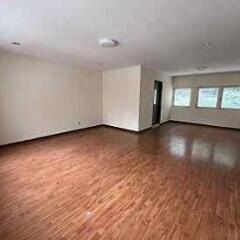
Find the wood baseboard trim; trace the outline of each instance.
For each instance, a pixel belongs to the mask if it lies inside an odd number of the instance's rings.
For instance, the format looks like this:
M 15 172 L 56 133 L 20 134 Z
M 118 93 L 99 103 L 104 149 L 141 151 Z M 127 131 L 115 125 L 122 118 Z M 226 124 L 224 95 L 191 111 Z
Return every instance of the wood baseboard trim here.
M 229 127 L 217 126 L 208 124 L 196 123 L 189 122 L 179 121 L 174 120 L 170 120 L 167 122 L 179 123 L 189 125 L 195 125 L 209 127 L 216 128 L 227 129 L 232 130 L 236 130 L 240 131 L 240 129 L 238 128 Z
M 172 121 L 170 120 L 168 120 L 162 123 L 160 123 L 160 126 L 162 126 L 169 123 L 170 122 Z
M 104 127 L 113 128 L 118 130 L 127 132 L 135 134 L 138 134 L 146 131 L 151 129 L 151 127 L 137 132 L 137 131 L 126 129 L 109 125 L 104 124 L 101 124 L 97 125 L 80 129 L 70 130 L 72 131 L 66 131 L 54 134 L 38 137 L 24 140 L 20 141 L 13 142 L 5 144 L 0 145 L 0 147 L 3 147 L 13 145 L 28 143 L 30 141 L 43 141 L 54 137 L 71 133 L 76 133 L 80 131 L 85 131 L 91 129 L 100 127 Z
M 44 141 L 51 138 L 62 135 L 65 135 L 71 133 L 76 133 L 80 131 L 84 131 L 95 128 L 101 127 L 103 125 L 99 124 L 101 125 L 97 125 L 84 128 L 61 132 L 54 134 L 38 137 L 24 140 L 20 141 L 18 141 L 10 143 L 0 145 L 0 147 L 13 145 L 22 144 L 26 143 L 30 141 L 42 141 L 40 140 Z
M 82 131 L 80 132 L 100 127 L 104 127 L 116 129 L 120 131 L 123 131 L 128 132 L 134 134 L 141 134 L 154 128 L 152 126 L 142 130 L 138 131 L 131 130 L 113 126 L 105 124 L 99 124 L 99 125 L 88 127 L 80 129 L 71 130 L 71 131 L 62 132 L 50 135 L 34 138 L 21 141 L 0 145 L 0 147 L 4 146 L 26 143 L 30 141 L 39 141 L 43 140 L 43 141 L 53 137 L 67 134 Z M 174 123 L 178 123 L 192 125 L 206 126 L 207 127 L 220 128 L 232 130 L 237 130 L 239 131 L 240 129 L 236 128 L 223 127 L 219 126 L 210 125 L 198 123 L 185 122 L 172 120 L 168 120 L 160 124 L 156 129 L 164 125 L 172 122 Z
M 104 124 L 100 125 L 107 128 L 109 128 L 116 129 L 122 131 L 133 133 L 138 134 L 139 132 L 140 131 L 136 131 L 128 129 L 123 128 L 110 125 Z

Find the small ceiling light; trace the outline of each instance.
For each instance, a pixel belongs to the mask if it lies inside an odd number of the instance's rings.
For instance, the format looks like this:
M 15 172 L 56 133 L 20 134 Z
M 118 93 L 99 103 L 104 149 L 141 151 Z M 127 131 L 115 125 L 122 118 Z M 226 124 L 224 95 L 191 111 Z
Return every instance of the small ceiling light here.
M 13 46 L 14 45 L 20 46 L 20 43 L 18 42 L 12 42 Z
M 207 48 L 211 46 L 213 44 L 209 42 L 206 42 L 202 44 L 203 46 L 203 47 Z
M 199 71 L 203 71 L 207 69 L 209 67 L 205 66 L 200 66 L 195 68 Z
M 103 38 L 99 40 L 99 45 L 104 48 L 108 48 L 115 47 L 120 44 L 119 43 L 119 42 L 115 40 L 111 39 Z

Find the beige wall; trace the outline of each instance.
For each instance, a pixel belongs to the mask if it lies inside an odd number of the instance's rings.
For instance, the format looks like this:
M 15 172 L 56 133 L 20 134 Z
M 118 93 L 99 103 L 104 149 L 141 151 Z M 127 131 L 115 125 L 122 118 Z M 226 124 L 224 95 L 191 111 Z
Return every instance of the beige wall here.
M 208 74 L 185 76 L 173 77 L 173 88 L 192 87 L 192 96 L 191 107 L 172 107 L 171 114 L 171 120 L 181 121 L 194 123 L 198 123 L 225 127 L 240 128 L 240 110 L 212 109 L 206 109 L 196 108 L 196 104 L 198 87 L 207 86 L 223 86 L 240 85 L 240 72 L 233 73 L 226 73 Z
M 0 145 L 41 137 L 97 125 L 103 124 L 136 131 L 142 130 L 152 126 L 153 91 L 154 81 L 156 79 L 163 82 L 162 114 L 161 122 L 168 120 L 171 106 L 172 92 L 172 87 L 171 78 L 158 72 L 138 66 L 104 72 L 81 70 L 75 67 L 58 64 L 27 56 L 9 53 L 0 50 Z
M 102 123 L 102 77 L 101 72 L 84 71 L 68 66 L 56 64 L 30 57 L 20 55 L 16 55 L 4 52 L 0 52 L 0 145 L 54 134 L 58 133 L 97 125 Z
M 141 66 L 134 66 L 131 67 L 103 72 L 103 123 L 107 125 L 126 129 L 135 131 L 139 131 L 139 108 L 140 90 L 140 86 Z
M 161 72 L 156 71 L 142 67 L 141 74 L 141 83 L 140 106 L 140 110 L 139 129 L 142 130 L 146 129 L 152 126 L 152 121 L 153 103 L 154 85 L 154 81 L 157 80 L 162 81 L 163 85 L 162 97 L 161 116 L 161 123 L 168 121 L 170 117 L 170 112 L 172 104 L 172 80 L 170 76 L 166 74 L 162 74 Z
M 170 76 L 161 74 L 160 72 L 149 69 L 139 66 L 132 67 L 103 72 L 103 120 L 104 124 L 122 128 L 136 131 L 140 131 L 148 128 L 152 126 L 153 97 L 154 87 L 154 81 L 158 80 L 163 82 L 162 102 L 161 123 L 169 120 L 172 101 L 172 80 Z

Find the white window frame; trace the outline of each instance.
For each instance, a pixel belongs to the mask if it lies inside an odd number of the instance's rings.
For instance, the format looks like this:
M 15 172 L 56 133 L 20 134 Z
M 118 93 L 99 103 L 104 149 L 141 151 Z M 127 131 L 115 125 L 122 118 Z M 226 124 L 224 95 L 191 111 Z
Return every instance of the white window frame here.
M 191 107 L 192 97 L 192 88 L 188 87 L 178 87 L 180 88 L 176 87 L 172 90 L 174 90 L 173 93 L 173 100 L 172 105 L 175 107 L 186 108 L 190 108 Z M 190 98 L 189 105 L 187 106 L 175 105 L 175 91 L 179 89 L 190 89 Z
M 236 85 L 232 86 L 226 85 L 228 86 L 222 86 L 221 89 L 221 100 L 219 106 L 220 109 L 225 110 L 236 110 L 234 111 L 239 110 L 240 110 L 239 108 L 226 108 L 222 107 L 223 97 L 224 88 L 240 88 L 240 85 Z
M 221 87 L 217 86 L 202 86 L 197 88 L 196 104 L 196 108 L 203 109 L 214 109 L 212 110 L 220 108 L 221 103 L 222 89 Z M 211 88 L 216 88 L 218 89 L 218 93 L 216 107 L 202 107 L 198 105 L 199 101 L 199 95 L 200 89 L 208 89 Z

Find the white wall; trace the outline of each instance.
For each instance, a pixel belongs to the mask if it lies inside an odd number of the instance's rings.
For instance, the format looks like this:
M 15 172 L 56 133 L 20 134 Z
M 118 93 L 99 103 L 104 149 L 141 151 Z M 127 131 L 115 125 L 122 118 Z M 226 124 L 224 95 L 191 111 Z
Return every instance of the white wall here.
M 161 81 L 163 84 L 162 95 L 161 118 L 161 123 L 168 121 L 170 118 L 170 112 L 172 104 L 172 80 L 170 76 L 166 74 L 162 74 L 161 72 L 156 71 L 142 67 L 141 72 L 141 83 L 140 106 L 140 110 L 139 129 L 142 130 L 146 129 L 152 126 L 152 119 L 153 105 L 154 83 L 155 80 Z
M 131 67 L 103 72 L 103 123 L 107 125 L 126 129 L 135 131 L 139 131 L 139 111 L 140 89 L 141 65 Z
M 161 122 L 168 120 L 171 103 L 171 78 L 158 72 L 137 66 L 109 71 L 104 72 L 94 71 L 80 70 L 76 67 L 63 65 L 27 56 L 0 51 L 0 145 L 46 136 L 68 131 L 104 124 L 121 128 L 137 131 L 145 129 L 152 126 L 153 91 L 154 81 L 156 79 L 163 82 L 162 114 Z
M 162 74 L 160 72 L 138 66 L 103 72 L 103 120 L 104 124 L 126 129 L 137 131 L 140 131 L 148 128 L 152 126 L 153 97 L 154 87 L 154 81 L 158 80 L 163 82 L 162 102 L 161 123 L 169 120 L 172 101 L 172 81 L 170 76 Z
M 0 52 L 0 145 L 40 137 L 91 126 L 97 125 L 102 123 L 102 77 L 101 72 L 85 71 L 74 68 L 70 66 L 60 65 L 34 58 L 20 55 L 16 55 L 4 52 Z
M 209 86 L 223 86 L 240 85 L 240 72 L 236 72 L 232 73 L 226 73 L 208 74 L 185 76 L 173 77 L 173 87 L 175 88 L 188 87 L 192 88 L 192 99 L 190 107 L 172 107 L 171 114 L 171 120 L 187 122 L 204 124 L 217 126 L 237 128 L 240 128 L 240 110 L 213 109 L 196 108 L 197 95 L 198 87 Z

